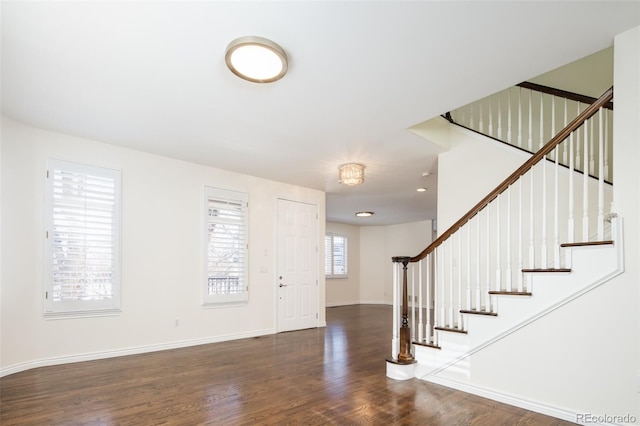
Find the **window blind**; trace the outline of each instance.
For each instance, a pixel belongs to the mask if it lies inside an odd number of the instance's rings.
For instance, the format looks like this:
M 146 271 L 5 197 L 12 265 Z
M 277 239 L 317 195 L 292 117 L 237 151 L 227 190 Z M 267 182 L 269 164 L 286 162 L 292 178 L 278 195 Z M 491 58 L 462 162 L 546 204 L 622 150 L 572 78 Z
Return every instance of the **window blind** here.
M 48 274 L 48 286 L 46 294 L 48 311 L 69 311 L 116 308 L 119 304 L 118 297 L 119 199 L 119 172 L 112 170 L 52 160 L 48 172 L 48 207 L 49 223 L 47 229 L 49 263 Z
M 347 237 L 338 235 L 325 235 L 325 275 L 336 277 L 343 277 L 347 275 L 348 271 L 348 260 Z
M 247 260 L 247 199 L 246 194 L 212 188 L 207 188 L 206 193 L 206 278 L 205 301 L 210 303 L 243 301 L 247 299 L 247 284 L 246 280 Z

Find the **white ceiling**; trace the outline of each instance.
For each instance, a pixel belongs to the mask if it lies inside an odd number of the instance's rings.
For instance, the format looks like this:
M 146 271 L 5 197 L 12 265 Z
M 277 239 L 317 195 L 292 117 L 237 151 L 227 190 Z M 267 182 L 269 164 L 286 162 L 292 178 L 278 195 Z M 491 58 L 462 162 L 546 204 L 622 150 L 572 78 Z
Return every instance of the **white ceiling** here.
M 47 129 L 216 167 L 327 191 L 327 220 L 364 224 L 389 224 L 434 218 L 438 147 L 406 130 L 410 127 L 447 111 L 610 46 L 615 35 L 640 24 L 640 2 L 588 1 L 495 2 L 419 1 L 348 1 L 246 2 L 180 1 L 46 2 L 2 1 L 2 112 L 8 117 Z M 261 85 L 240 80 L 224 67 L 224 49 L 231 40 L 248 34 L 270 38 L 285 48 L 290 60 L 288 75 L 276 83 Z M 367 164 L 365 184 L 347 188 L 337 183 L 337 165 L 353 161 Z M 374 210 L 376 215 L 365 220 L 353 217 L 357 210 Z M 420 185 L 431 188 L 425 194 L 414 191 Z M 433 173 L 427 179 L 420 176 L 425 170 Z

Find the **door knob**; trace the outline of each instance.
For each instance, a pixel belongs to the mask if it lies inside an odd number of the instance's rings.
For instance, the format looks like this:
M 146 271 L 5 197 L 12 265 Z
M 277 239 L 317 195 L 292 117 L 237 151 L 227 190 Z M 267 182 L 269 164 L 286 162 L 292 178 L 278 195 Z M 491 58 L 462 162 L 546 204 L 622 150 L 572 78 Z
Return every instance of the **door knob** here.
M 279 287 L 285 287 L 288 285 L 285 285 L 281 283 L 280 282 Z

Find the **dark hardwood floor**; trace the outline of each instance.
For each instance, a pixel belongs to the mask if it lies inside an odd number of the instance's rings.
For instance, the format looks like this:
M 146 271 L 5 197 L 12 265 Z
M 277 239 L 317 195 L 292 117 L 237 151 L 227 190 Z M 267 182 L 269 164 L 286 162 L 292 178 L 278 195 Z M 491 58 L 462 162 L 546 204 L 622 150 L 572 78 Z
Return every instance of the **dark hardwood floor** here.
M 327 309 L 327 327 L 139 355 L 35 369 L 0 378 L 0 422 L 1 426 L 18 425 L 321 425 L 327 424 L 344 425 L 366 424 L 375 425 L 565 425 L 570 423 L 440 386 L 416 380 L 397 381 L 386 378 L 384 358 L 389 354 L 391 311 L 389 306 L 355 305 Z

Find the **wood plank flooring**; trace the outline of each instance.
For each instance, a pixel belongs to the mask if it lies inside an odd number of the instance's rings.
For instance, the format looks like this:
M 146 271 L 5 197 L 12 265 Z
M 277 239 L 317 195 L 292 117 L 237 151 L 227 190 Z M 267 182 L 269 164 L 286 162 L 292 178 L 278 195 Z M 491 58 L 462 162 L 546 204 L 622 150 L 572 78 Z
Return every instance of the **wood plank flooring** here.
M 327 309 L 327 328 L 312 329 L 167 351 L 35 369 L 0 378 L 0 422 L 1 426 L 20 425 L 358 425 L 566 425 L 570 423 L 440 386 L 416 380 L 395 381 L 385 377 L 385 360 L 390 344 L 391 307 L 376 305 L 355 305 Z

